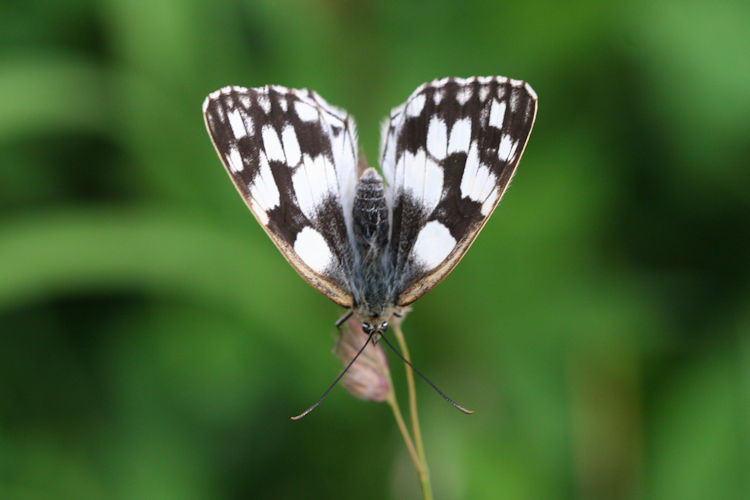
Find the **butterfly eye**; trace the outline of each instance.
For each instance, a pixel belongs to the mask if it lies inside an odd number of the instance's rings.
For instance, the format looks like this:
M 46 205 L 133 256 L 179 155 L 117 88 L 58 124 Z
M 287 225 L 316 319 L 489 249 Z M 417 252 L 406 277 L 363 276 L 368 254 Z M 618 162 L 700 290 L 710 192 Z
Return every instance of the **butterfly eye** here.
M 372 333 L 372 327 L 370 323 L 362 323 L 362 329 L 364 333 L 368 334 L 368 335 Z
M 385 332 L 388 327 L 388 323 L 389 322 L 385 321 L 380 325 L 380 331 L 381 333 Z

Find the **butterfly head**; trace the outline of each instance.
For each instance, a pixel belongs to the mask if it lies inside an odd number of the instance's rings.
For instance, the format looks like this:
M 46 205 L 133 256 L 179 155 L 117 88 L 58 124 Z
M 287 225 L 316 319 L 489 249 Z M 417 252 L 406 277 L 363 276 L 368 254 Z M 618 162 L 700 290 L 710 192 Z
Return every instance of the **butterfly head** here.
M 378 335 L 383 334 L 387 330 L 388 326 L 388 321 L 381 318 L 371 318 L 362 322 L 362 331 L 367 335 Z

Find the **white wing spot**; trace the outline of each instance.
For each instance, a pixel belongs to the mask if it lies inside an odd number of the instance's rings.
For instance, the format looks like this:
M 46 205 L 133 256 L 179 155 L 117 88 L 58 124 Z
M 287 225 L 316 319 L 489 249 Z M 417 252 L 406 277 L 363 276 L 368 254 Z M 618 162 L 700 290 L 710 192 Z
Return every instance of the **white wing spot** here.
M 295 130 L 291 125 L 287 125 L 282 132 L 282 141 L 287 163 L 290 166 L 296 166 L 301 161 L 301 153 Z
M 435 106 L 439 105 L 442 100 L 444 96 L 444 94 L 443 89 L 436 88 L 434 91 L 433 95 L 433 99 Z
M 235 147 L 230 147 L 229 153 L 226 157 L 228 163 L 232 172 L 239 172 L 243 170 L 244 166 L 242 158 L 237 148 Z
M 419 149 L 413 156 L 408 150 L 403 154 L 404 162 L 404 181 L 403 186 L 404 190 L 411 191 L 413 197 L 419 200 L 423 200 L 423 189 L 425 181 L 425 163 L 426 155 L 424 149 Z
M 501 129 L 503 125 L 505 115 L 506 107 L 505 101 L 498 102 L 497 100 L 493 99 L 490 111 L 489 121 L 489 125 L 493 127 Z
M 321 196 L 321 202 L 329 195 L 334 194 L 338 192 L 338 178 L 333 164 L 326 155 L 321 154 L 318 157 L 327 181 L 327 192 L 325 196 Z
M 283 96 L 281 96 L 278 100 L 277 102 L 279 103 L 280 107 L 284 113 L 286 113 L 288 108 L 288 104 L 287 99 Z
M 487 165 L 480 164 L 471 194 L 469 196 L 470 199 L 478 202 L 482 202 L 489 196 L 491 189 L 495 188 L 496 178 Z
M 423 207 L 427 213 L 431 213 L 437 206 L 442 196 L 444 175 L 443 170 L 444 169 L 427 157 L 425 165 L 423 196 Z
M 236 139 L 240 139 L 246 136 L 248 132 L 245 127 L 240 111 L 236 109 L 232 109 L 228 114 L 229 121 L 233 134 Z
M 316 215 L 317 207 L 336 191 L 338 185 L 335 171 L 331 162 L 323 155 L 312 158 L 308 155 L 302 155 L 302 164 L 296 170 L 292 178 L 294 188 L 300 208 L 307 217 L 313 219 Z
M 427 134 L 426 142 L 427 150 L 432 156 L 438 160 L 441 160 L 445 158 L 447 149 L 447 129 L 445 121 L 434 115 L 430 121 Z
M 407 116 L 412 117 L 416 117 L 420 115 L 424 107 L 426 98 L 424 94 L 419 94 L 410 100 L 407 106 L 406 112 Z
M 460 185 L 460 189 L 462 197 L 471 197 L 473 190 L 474 184 L 478 175 L 478 170 L 480 165 L 479 160 L 479 156 L 476 141 L 471 143 L 467 157 L 465 166 Z
M 262 133 L 264 148 L 269 161 L 273 161 L 286 162 L 286 160 L 282 146 L 277 133 L 271 125 L 267 125 L 262 128 Z
M 472 94 L 470 87 L 463 87 L 458 90 L 456 94 L 456 100 L 460 105 L 464 105 L 471 98 Z
M 294 250 L 305 264 L 315 271 L 322 274 L 329 267 L 333 260 L 333 255 L 324 237 L 316 230 L 308 226 L 302 229 L 298 234 L 294 243 Z
M 247 135 L 255 135 L 255 128 L 253 120 L 251 116 L 246 113 L 242 113 L 243 117 L 243 121 Z
M 451 234 L 447 227 L 438 221 L 433 220 L 427 223 L 418 234 L 416 241 L 412 250 L 412 254 L 415 260 L 427 270 L 433 269 L 443 262 L 455 246 L 456 240 Z
M 332 163 L 330 167 L 334 172 L 328 182 L 334 184 L 333 193 L 337 194 L 343 210 L 345 223 L 351 228 L 353 202 L 358 172 L 356 147 L 353 143 L 353 134 L 356 141 L 356 134 L 353 122 L 346 120 L 345 129 L 337 136 L 331 137 Z
M 314 218 L 315 212 L 312 191 L 312 187 L 308 173 L 308 166 L 310 163 L 310 159 L 308 155 L 303 155 L 303 164 L 296 168 L 292 177 L 292 183 L 300 210 L 309 218 Z
M 487 98 L 490 90 L 489 86 L 485 85 L 480 87 L 479 92 L 479 98 L 480 102 L 484 102 Z
M 424 211 L 428 213 L 432 212 L 439 202 L 442 196 L 444 176 L 443 168 L 427 156 L 424 150 L 418 150 L 414 155 L 407 151 L 399 158 L 396 170 L 401 179 L 395 179 L 395 184 L 400 184 L 404 192 L 408 193 L 414 200 L 418 201 Z
M 471 121 L 468 117 L 457 121 L 452 125 L 450 136 L 448 143 L 448 149 L 447 154 L 460 153 L 465 153 L 468 151 L 471 138 Z
M 474 201 L 482 201 L 481 194 L 482 188 L 486 182 L 490 172 L 488 168 L 480 163 L 476 170 L 475 178 L 470 182 L 471 187 L 468 191 L 468 198 Z
M 264 211 L 268 211 L 279 205 L 280 197 L 276 183 L 265 155 L 261 151 L 259 158 L 260 167 L 253 181 L 249 186 L 251 196 Z
M 309 122 L 312 121 L 317 121 L 319 118 L 317 109 L 313 106 L 307 103 L 300 101 L 295 101 L 294 105 L 296 113 L 301 120 Z
M 258 94 L 257 99 L 257 101 L 259 105 L 263 110 L 265 114 L 269 113 L 271 109 L 271 103 L 268 95 L 264 94 Z
M 215 106 L 214 111 L 219 115 L 219 119 L 222 124 L 225 124 L 227 120 L 226 113 L 224 106 Z
M 517 141 L 514 141 L 510 135 L 502 135 L 498 150 L 498 157 L 500 161 L 507 162 L 511 159 L 515 152 L 517 145 Z

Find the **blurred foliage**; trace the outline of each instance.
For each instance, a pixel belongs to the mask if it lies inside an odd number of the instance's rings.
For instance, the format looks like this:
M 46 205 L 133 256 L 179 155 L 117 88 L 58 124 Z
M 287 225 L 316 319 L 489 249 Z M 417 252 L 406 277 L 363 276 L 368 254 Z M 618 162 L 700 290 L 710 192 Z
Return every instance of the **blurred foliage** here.
M 417 495 L 417 482 L 387 407 L 355 400 L 338 388 L 315 414 L 296 424 L 288 419 L 313 401 L 340 368 L 331 350 L 334 321 L 341 312 L 296 276 L 246 210 L 224 172 L 205 133 L 199 106 L 207 93 L 228 84 L 309 87 L 358 117 L 360 139 L 372 162 L 376 158 L 379 120 L 423 81 L 449 75 L 500 74 L 529 81 L 541 98 L 537 124 L 512 188 L 464 261 L 448 279 L 418 303 L 405 326 L 415 363 L 450 394 L 478 412 L 470 418 L 457 413 L 422 384 L 420 397 L 427 452 L 437 498 L 728 499 L 750 498 L 750 195 L 750 97 L 750 4 L 745 1 L 523 2 L 275 1 L 78 0 L 25 2 L 10 0 L 0 10 L 0 498 L 182 498 L 408 498 Z

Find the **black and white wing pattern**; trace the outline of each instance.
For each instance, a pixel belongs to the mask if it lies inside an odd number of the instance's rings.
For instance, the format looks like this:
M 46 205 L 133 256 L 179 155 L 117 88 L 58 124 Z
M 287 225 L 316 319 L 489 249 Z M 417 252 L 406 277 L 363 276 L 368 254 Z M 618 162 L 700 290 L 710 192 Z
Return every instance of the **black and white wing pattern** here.
M 350 279 L 354 262 L 351 240 L 352 210 L 357 170 L 356 134 L 354 123 L 346 113 L 330 105 L 314 92 L 271 86 L 253 89 L 231 86 L 212 93 L 204 100 L 203 111 L 206 124 L 216 150 L 238 191 L 258 221 L 288 261 L 308 282 L 335 302 L 345 307 L 353 307 Z
M 392 212 L 390 249 L 394 270 L 394 294 L 396 305 L 406 305 L 416 300 L 446 276 L 455 266 L 474 240 L 507 189 L 527 142 L 535 117 L 537 106 L 536 94 L 526 82 L 499 77 L 475 77 L 470 79 L 447 78 L 427 83 L 418 88 L 403 105 L 393 110 L 382 131 L 381 164 L 387 184 L 387 194 Z

